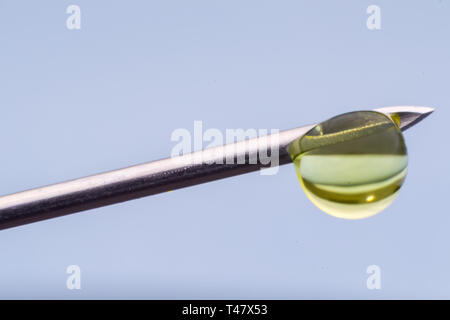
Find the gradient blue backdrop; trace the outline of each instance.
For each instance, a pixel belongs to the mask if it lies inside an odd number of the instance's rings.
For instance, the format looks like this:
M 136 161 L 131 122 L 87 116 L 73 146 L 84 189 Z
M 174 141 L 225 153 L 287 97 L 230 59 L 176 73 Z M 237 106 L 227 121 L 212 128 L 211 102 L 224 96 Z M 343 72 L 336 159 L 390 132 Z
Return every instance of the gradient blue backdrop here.
M 423 105 L 436 107 L 435 114 L 405 133 L 410 159 L 408 178 L 397 200 L 383 213 L 362 221 L 339 220 L 321 212 L 305 198 L 291 165 L 282 167 L 277 176 L 264 176 L 254 173 L 12 229 L 0 231 L 0 298 L 377 298 L 450 298 L 449 167 L 449 137 L 450 5 L 448 1 L 222 1 L 215 0 L 165 1 L 26 1 L 0 0 L 0 194 L 6 194 L 169 156 L 173 143 L 169 138 L 175 128 L 192 129 L 194 120 L 202 120 L 205 128 L 289 128 L 320 121 L 345 111 L 394 105 Z M 371 31 L 366 28 L 366 8 L 373 3 L 381 7 L 381 31 Z M 66 7 L 72 3 L 81 6 L 81 30 L 66 29 Z M 67 265 L 80 265 L 82 273 L 82 290 L 66 289 Z M 381 290 L 366 289 L 366 267 L 373 264 L 381 266 Z

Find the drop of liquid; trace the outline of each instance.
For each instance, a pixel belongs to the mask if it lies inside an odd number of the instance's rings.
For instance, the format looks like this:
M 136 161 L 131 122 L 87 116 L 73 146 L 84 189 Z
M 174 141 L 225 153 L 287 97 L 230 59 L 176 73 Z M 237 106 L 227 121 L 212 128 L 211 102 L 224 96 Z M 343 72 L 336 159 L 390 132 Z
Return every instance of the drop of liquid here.
M 386 208 L 395 199 L 406 176 L 407 168 L 407 150 L 401 130 L 387 115 L 372 111 L 359 111 L 340 115 L 330 119 L 316 126 L 300 138 L 292 142 L 288 149 L 295 166 L 298 178 L 307 196 L 318 208 L 331 215 L 342 218 L 351 219 L 358 219 L 371 216 Z

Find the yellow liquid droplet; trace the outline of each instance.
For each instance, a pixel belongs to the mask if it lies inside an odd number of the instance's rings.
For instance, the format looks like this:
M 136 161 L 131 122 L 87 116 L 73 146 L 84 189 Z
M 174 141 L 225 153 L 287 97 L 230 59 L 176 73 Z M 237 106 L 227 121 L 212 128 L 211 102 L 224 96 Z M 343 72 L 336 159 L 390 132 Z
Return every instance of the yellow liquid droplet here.
M 400 129 L 389 117 L 381 113 L 370 111 L 359 111 L 337 116 L 318 125 L 303 136 L 290 144 L 289 152 L 293 160 L 299 180 L 307 196 L 315 205 L 328 214 L 341 218 L 352 219 L 358 219 L 371 216 L 386 208 L 395 199 L 406 176 L 407 166 L 407 153 L 405 143 Z

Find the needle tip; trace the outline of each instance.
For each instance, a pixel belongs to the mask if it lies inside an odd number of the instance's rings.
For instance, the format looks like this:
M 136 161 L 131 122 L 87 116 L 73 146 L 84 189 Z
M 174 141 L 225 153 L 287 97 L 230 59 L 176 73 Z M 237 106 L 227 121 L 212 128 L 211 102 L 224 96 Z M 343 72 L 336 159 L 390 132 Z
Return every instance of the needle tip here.
M 374 110 L 376 111 L 384 113 L 392 117 L 394 116 L 399 117 L 400 121 L 400 127 L 402 131 L 403 131 L 418 123 L 429 115 L 434 111 L 434 108 L 422 106 L 394 106 L 392 107 L 388 107 L 376 109 Z

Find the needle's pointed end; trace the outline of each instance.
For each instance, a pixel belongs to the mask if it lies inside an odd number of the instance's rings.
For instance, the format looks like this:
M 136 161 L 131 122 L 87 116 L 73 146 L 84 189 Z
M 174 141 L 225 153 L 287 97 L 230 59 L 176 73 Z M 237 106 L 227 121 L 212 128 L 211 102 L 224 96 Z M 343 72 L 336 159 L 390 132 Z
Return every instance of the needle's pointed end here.
M 376 109 L 374 110 L 376 111 L 384 113 L 388 115 L 395 121 L 396 121 L 402 131 L 404 131 L 409 128 L 416 124 L 425 118 L 433 112 L 434 108 L 429 107 L 417 106 L 396 106 L 392 107 L 388 107 Z

